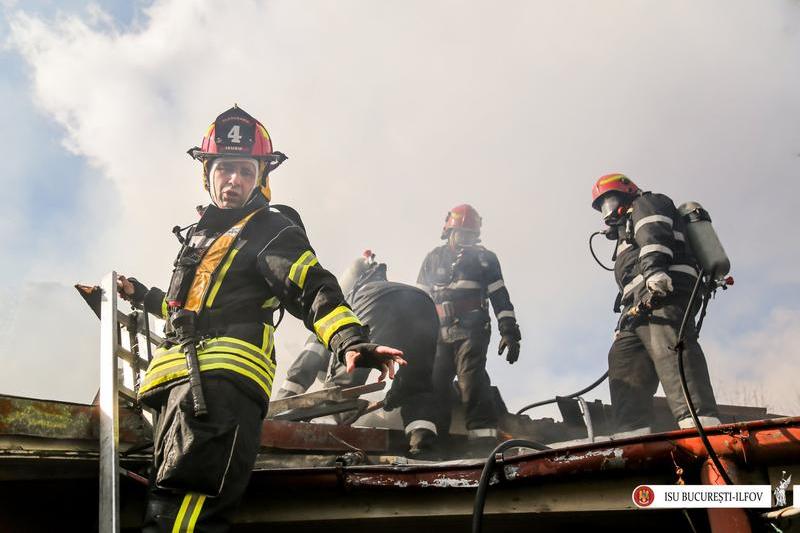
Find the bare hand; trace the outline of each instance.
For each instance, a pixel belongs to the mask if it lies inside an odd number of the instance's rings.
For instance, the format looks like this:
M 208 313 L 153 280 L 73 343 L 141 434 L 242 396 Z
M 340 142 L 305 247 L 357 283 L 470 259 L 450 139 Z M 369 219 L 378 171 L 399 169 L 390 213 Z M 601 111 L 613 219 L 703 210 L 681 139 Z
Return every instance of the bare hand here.
M 356 350 L 350 350 L 345 355 L 346 369 L 349 374 L 357 367 L 368 367 L 375 368 L 381 371 L 378 381 L 382 381 L 386 378 L 387 374 L 390 379 L 394 379 L 395 375 L 395 363 L 401 366 L 406 365 L 407 361 L 402 358 L 403 352 L 397 349 L 385 346 L 377 346 L 371 351 L 366 353 Z

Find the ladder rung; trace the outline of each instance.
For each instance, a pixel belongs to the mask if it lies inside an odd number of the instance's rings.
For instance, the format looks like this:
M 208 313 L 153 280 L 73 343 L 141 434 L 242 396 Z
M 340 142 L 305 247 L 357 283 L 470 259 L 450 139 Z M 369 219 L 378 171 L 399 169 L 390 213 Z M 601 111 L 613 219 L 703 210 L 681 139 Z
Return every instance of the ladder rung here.
M 135 356 L 127 349 L 123 347 L 118 345 L 116 348 L 116 355 L 130 364 L 133 365 L 135 360 Z M 150 363 L 144 359 L 140 357 L 138 359 L 140 369 L 146 369 Z
M 128 315 L 117 309 L 117 319 L 119 324 L 127 329 L 129 321 Z M 157 345 L 163 344 L 164 339 L 158 335 L 150 331 L 149 336 L 151 342 Z M 144 327 L 140 324 L 138 324 L 137 329 L 138 333 L 145 334 Z
M 136 403 L 136 395 L 134 391 L 119 383 L 118 389 L 119 395 L 125 399 L 131 402 Z

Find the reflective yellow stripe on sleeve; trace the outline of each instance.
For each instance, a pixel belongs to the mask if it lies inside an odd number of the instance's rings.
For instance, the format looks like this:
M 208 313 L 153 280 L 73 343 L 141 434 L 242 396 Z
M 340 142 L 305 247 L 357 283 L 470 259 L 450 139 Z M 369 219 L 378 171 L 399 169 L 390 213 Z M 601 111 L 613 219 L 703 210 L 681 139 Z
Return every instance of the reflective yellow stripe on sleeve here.
M 289 273 L 289 280 L 299 287 L 301 289 L 303 289 L 308 271 L 310 268 L 318 263 L 316 256 L 309 250 L 302 254 L 299 258 L 292 266 Z
M 347 306 L 341 305 L 314 323 L 314 329 L 318 337 L 322 342 L 326 348 L 329 348 L 329 342 L 331 337 L 340 329 L 344 326 L 352 324 L 363 325 L 357 317 Z
M 169 318 L 168 313 L 168 307 L 167 303 L 166 294 L 162 301 L 161 306 L 161 312 L 162 318 L 166 319 Z

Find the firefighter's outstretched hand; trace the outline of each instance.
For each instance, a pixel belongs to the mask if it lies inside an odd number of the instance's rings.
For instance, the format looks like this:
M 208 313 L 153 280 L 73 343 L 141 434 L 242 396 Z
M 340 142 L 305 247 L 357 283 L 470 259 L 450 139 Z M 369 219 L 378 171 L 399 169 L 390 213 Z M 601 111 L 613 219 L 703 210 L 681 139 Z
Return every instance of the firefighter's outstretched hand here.
M 117 291 L 120 297 L 135 306 L 141 305 L 147 292 L 147 288 L 139 281 L 132 277 L 129 278 L 123 275 L 117 275 Z
M 117 277 L 117 291 L 120 297 L 129 302 L 133 297 L 135 290 L 133 283 L 125 276 L 120 274 Z
M 504 350 L 508 349 L 506 359 L 510 364 L 514 364 L 518 360 L 520 352 L 520 343 L 516 338 L 510 335 L 503 335 L 499 344 L 498 355 L 503 355 Z
M 378 381 L 383 381 L 388 374 L 389 379 L 394 379 L 395 375 L 395 364 L 402 366 L 407 364 L 406 360 L 402 358 L 403 352 L 397 349 L 372 343 L 363 343 L 352 346 L 345 354 L 346 369 L 349 374 L 357 367 L 377 368 L 381 373 Z

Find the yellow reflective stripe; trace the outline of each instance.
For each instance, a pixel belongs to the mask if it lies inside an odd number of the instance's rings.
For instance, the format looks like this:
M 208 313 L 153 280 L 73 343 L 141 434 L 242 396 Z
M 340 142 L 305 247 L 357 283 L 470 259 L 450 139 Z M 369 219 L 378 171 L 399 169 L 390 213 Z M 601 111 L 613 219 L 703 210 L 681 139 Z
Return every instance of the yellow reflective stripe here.
M 346 306 L 340 305 L 321 319 L 314 323 L 314 329 L 324 346 L 329 347 L 330 338 L 342 327 L 349 324 L 353 324 L 362 325 L 357 316 Z
M 234 365 L 227 363 L 209 363 L 201 367 L 201 370 L 205 370 L 224 369 L 232 371 L 249 378 L 259 385 L 268 397 L 271 395 L 271 387 L 272 383 L 265 384 L 254 375 L 246 370 Z
M 220 270 L 218 275 L 206 301 L 206 307 L 211 307 L 226 275 L 226 274 L 239 250 L 238 248 L 234 248 L 231 252 Z
M 177 515 L 172 529 L 172 533 L 181 533 L 181 525 L 185 516 L 188 507 L 193 497 L 193 493 L 187 493 L 184 497 L 181 506 Z
M 246 351 L 257 357 L 266 357 L 266 353 L 257 346 L 246 341 L 233 337 L 216 337 L 209 340 L 202 346 L 202 349 L 209 348 L 216 346 L 224 346 L 232 344 L 237 345 Z
M 173 352 L 159 357 L 155 357 L 150 363 L 147 370 L 150 371 L 160 367 L 165 364 L 178 359 L 183 360 L 184 356 L 183 352 Z
M 176 371 L 163 374 L 164 375 L 159 374 L 155 376 L 146 376 L 140 388 L 139 393 L 141 394 L 162 384 L 188 375 L 188 371 L 184 362 L 184 365 Z
M 262 349 L 264 354 L 271 360 L 270 355 L 272 351 L 274 338 L 273 331 L 273 327 L 265 323 L 262 344 Z
M 208 358 L 219 357 L 224 357 L 228 358 L 232 355 L 239 355 L 241 359 L 231 359 L 245 364 L 261 374 L 266 378 L 271 379 L 274 377 L 274 370 L 262 367 L 263 363 L 258 361 L 253 361 L 249 355 L 245 355 L 241 353 L 237 353 L 231 354 L 230 351 L 226 353 L 225 351 L 205 351 L 198 354 L 198 358 L 201 364 L 201 371 L 202 369 L 202 362 Z
M 310 262 L 302 267 L 299 281 L 298 286 L 302 289 L 304 286 L 308 271 L 314 265 L 319 264 L 316 257 Z
M 318 263 L 318 261 L 314 254 L 309 250 L 302 254 L 298 260 L 294 263 L 290 269 L 289 276 L 289 280 L 302 289 L 305 282 L 308 270 L 310 267 Z
M 192 513 L 187 526 L 187 533 L 193 533 L 195 528 L 196 523 L 204 503 L 207 496 L 200 494 L 194 510 Z
M 262 309 L 277 308 L 280 304 L 280 303 L 277 297 L 274 296 L 269 298 L 261 305 Z
M 612 176 L 600 181 L 598 185 L 605 185 L 605 184 L 617 181 L 625 177 L 623 174 L 616 174 Z
M 162 301 L 161 306 L 161 314 L 164 319 L 168 318 L 168 307 L 167 303 L 166 296 L 165 296 Z

